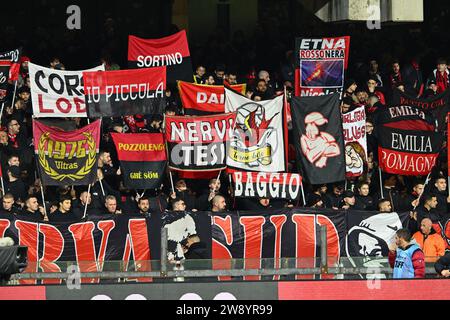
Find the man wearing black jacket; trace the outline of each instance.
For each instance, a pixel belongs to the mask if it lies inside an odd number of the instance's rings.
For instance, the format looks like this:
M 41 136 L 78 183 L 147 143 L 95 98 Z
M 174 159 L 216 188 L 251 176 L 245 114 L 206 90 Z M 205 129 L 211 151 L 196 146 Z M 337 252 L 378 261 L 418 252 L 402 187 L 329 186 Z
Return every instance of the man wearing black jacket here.
M 450 198 L 447 192 L 447 180 L 443 177 L 439 177 L 435 179 L 434 188 L 435 189 L 431 191 L 436 195 L 437 201 L 437 205 L 433 212 L 438 216 L 439 220 L 443 221 L 447 221 L 450 217 L 448 213 L 450 210 Z
M 450 277 L 450 253 L 448 253 L 442 257 L 436 262 L 434 266 L 436 271 L 439 275 L 443 277 L 448 278 Z
M 187 251 L 186 251 L 184 255 L 187 260 L 200 260 L 207 259 L 208 257 L 206 244 L 202 242 L 201 241 L 200 237 L 197 235 L 190 235 L 184 243 L 184 246 Z
M 19 214 L 16 215 L 17 219 L 22 220 L 34 222 L 41 222 L 48 221 L 43 207 L 39 205 L 38 200 L 36 197 L 30 196 L 25 202 L 25 207 L 23 211 Z

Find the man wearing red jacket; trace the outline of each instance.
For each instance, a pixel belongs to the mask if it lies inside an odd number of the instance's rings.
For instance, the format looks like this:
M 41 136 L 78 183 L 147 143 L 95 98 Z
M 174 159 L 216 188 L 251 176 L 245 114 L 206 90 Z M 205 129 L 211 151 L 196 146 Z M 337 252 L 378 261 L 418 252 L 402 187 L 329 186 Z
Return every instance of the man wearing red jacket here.
M 392 268 L 394 268 L 393 279 L 425 278 L 425 260 L 424 253 L 417 244 L 411 244 L 412 236 L 408 229 L 402 229 L 397 231 L 395 239 L 395 244 L 390 244 L 389 258 L 389 262 Z

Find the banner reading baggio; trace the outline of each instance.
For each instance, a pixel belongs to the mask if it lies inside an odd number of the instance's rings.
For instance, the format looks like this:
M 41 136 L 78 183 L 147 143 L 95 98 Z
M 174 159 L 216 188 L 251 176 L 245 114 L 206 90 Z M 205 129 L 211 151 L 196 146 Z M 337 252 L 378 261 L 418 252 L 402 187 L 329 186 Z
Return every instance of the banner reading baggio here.
M 344 84 L 345 71 L 348 65 L 350 42 L 350 37 L 312 39 L 308 38 L 296 38 L 296 81 L 295 90 L 296 96 L 308 96 L 327 95 L 342 91 Z
M 343 129 L 345 145 L 346 171 L 346 176 L 349 178 L 361 176 L 364 172 L 364 167 L 367 162 L 367 148 L 366 125 L 366 116 L 364 107 L 360 107 L 351 112 L 342 115 L 343 123 Z
M 180 95 L 185 113 L 187 115 L 191 115 L 195 116 L 199 115 L 220 114 L 225 113 L 225 86 L 211 86 L 194 84 L 180 81 L 178 84 Z M 246 92 L 246 84 L 240 85 L 229 86 L 232 90 L 245 94 Z
M 226 168 L 226 144 L 233 133 L 235 125 L 236 113 L 199 117 L 166 117 L 166 140 L 168 144 L 169 154 L 169 165 L 171 169 L 182 171 L 211 171 L 222 170 Z
M 104 65 L 92 69 L 80 71 L 65 71 L 55 70 L 29 63 L 32 103 L 34 116 L 37 118 L 48 118 L 75 117 L 86 118 L 87 114 L 85 98 L 85 94 L 83 86 L 83 72 L 91 71 L 92 72 L 105 70 Z
M 143 39 L 133 36 L 129 36 L 128 62 L 130 68 L 151 68 L 165 66 L 167 67 L 167 82 L 170 84 L 176 84 L 176 81 L 192 81 L 193 77 L 193 71 L 186 31 L 183 30 L 178 33 L 168 37 L 159 39 Z
M 279 173 L 267 173 L 245 172 L 233 172 L 232 177 L 234 194 L 236 198 L 257 198 L 280 199 L 297 200 L 299 195 L 302 181 L 301 176 L 297 174 Z
M 101 121 L 99 120 L 79 130 L 71 132 L 66 132 L 60 129 L 48 127 L 37 121 L 33 121 L 33 126 L 34 146 L 38 164 L 41 180 L 45 186 L 79 185 L 84 186 L 94 183 L 97 176 L 98 155 L 100 144 Z
M 84 86 L 88 111 L 89 118 L 114 117 L 129 116 L 138 114 L 147 115 L 163 114 L 165 107 L 166 73 L 165 67 L 146 69 L 118 71 L 96 72 L 83 72 Z
M 236 127 L 228 148 L 227 163 L 230 169 L 242 171 L 275 172 L 286 172 L 286 140 L 287 138 L 284 113 L 284 96 L 280 96 L 272 100 L 255 102 L 225 87 L 226 97 L 226 112 L 237 112 Z
M 124 178 L 124 183 L 127 188 L 140 190 L 158 189 L 161 185 L 165 170 L 167 161 L 166 146 L 163 134 L 117 134 L 115 133 L 111 135 L 115 144 Z

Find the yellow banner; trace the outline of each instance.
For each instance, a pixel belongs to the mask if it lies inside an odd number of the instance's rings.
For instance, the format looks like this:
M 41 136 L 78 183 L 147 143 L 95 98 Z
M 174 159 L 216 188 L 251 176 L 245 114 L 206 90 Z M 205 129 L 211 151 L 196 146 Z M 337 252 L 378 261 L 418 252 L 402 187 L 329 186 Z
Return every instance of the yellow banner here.
M 247 164 L 259 161 L 263 165 L 270 165 L 272 162 L 272 149 L 270 146 L 266 146 L 253 151 L 249 151 L 233 147 L 230 148 L 230 156 L 233 161 L 241 163 Z

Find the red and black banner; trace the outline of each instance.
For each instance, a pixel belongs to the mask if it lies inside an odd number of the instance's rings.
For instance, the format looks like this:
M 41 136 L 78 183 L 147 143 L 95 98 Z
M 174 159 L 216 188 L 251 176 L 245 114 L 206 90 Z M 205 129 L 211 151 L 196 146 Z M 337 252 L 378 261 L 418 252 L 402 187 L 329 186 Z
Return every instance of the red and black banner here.
M 225 86 L 211 86 L 194 84 L 180 81 L 178 84 L 180 95 L 185 113 L 187 115 L 197 116 L 200 115 L 221 114 L 225 113 Z M 246 92 L 246 84 L 242 85 L 238 85 L 230 86 L 231 89 L 240 93 L 245 94 Z
M 166 140 L 168 144 L 169 156 L 169 165 L 171 169 L 182 171 L 214 171 L 226 169 L 226 144 L 232 136 L 235 128 L 236 114 L 233 113 L 219 115 L 199 117 L 166 117 Z
M 117 117 L 133 115 L 146 115 L 163 114 L 165 107 L 166 73 L 166 67 L 158 67 L 160 68 L 143 69 L 139 70 L 83 72 L 84 85 L 84 89 L 88 114 L 89 118 L 113 117 Z
M 21 48 L 7 52 L 0 53 L 0 67 L 3 72 L 7 70 L 7 72 L 2 76 L 6 76 L 7 81 L 17 81 L 19 77 L 20 69 L 20 61 L 22 53 L 22 48 Z
M 185 30 L 168 37 L 160 39 L 143 39 L 133 36 L 129 36 L 128 62 L 130 68 L 150 68 L 167 66 L 167 82 L 170 84 L 176 84 L 177 81 L 191 81 L 193 76 L 193 71 L 190 52 L 186 32 Z
M 378 154 L 379 152 L 379 163 L 381 170 L 387 173 L 411 176 L 417 176 L 429 174 L 435 165 L 438 156 L 442 146 L 442 134 L 432 131 L 410 130 L 404 130 L 399 127 L 395 128 L 384 126 L 379 126 L 377 133 L 379 145 Z
M 394 105 L 381 109 L 376 112 L 374 122 L 378 125 L 382 125 L 386 127 L 399 128 L 407 130 L 413 130 L 434 131 L 436 126 L 435 119 L 429 112 L 412 105 Z
M 233 172 L 232 176 L 234 195 L 237 198 L 258 198 L 279 199 L 298 200 L 301 190 L 302 179 L 300 175 L 296 174 L 280 173 L 267 173 L 245 172 Z
M 124 183 L 127 188 L 139 190 L 144 190 L 159 189 L 161 185 L 165 171 L 167 160 L 166 146 L 163 134 L 111 134 L 114 141 L 123 173 Z
M 303 176 L 308 178 L 310 184 L 320 184 L 337 182 L 346 180 L 346 166 L 344 146 L 344 139 L 342 122 L 340 110 L 340 93 L 315 97 L 310 97 L 292 98 L 291 107 L 294 131 L 294 135 L 293 142 L 297 148 L 298 161 L 301 161 Z
M 445 131 L 446 127 L 446 117 L 448 112 L 450 111 L 449 106 L 450 90 L 446 90 L 446 91 L 438 95 L 431 96 L 427 98 L 418 98 L 407 94 L 399 90 L 394 90 L 393 99 L 393 105 L 403 105 L 415 107 L 430 115 L 435 119 L 437 119 L 438 125 L 438 130 L 441 132 Z
M 73 185 L 85 186 L 94 183 L 97 177 L 98 156 L 100 144 L 101 121 L 99 120 L 79 130 L 70 132 L 66 132 L 60 129 L 52 127 L 48 127 L 38 121 L 33 121 L 33 127 L 34 145 L 37 161 L 42 183 L 47 186 L 58 186 Z
M 321 38 L 317 39 L 301 38 L 296 38 L 296 76 L 295 95 L 304 97 L 309 96 L 327 95 L 342 91 L 344 84 L 344 79 L 348 64 L 350 44 L 350 36 L 335 38 Z

